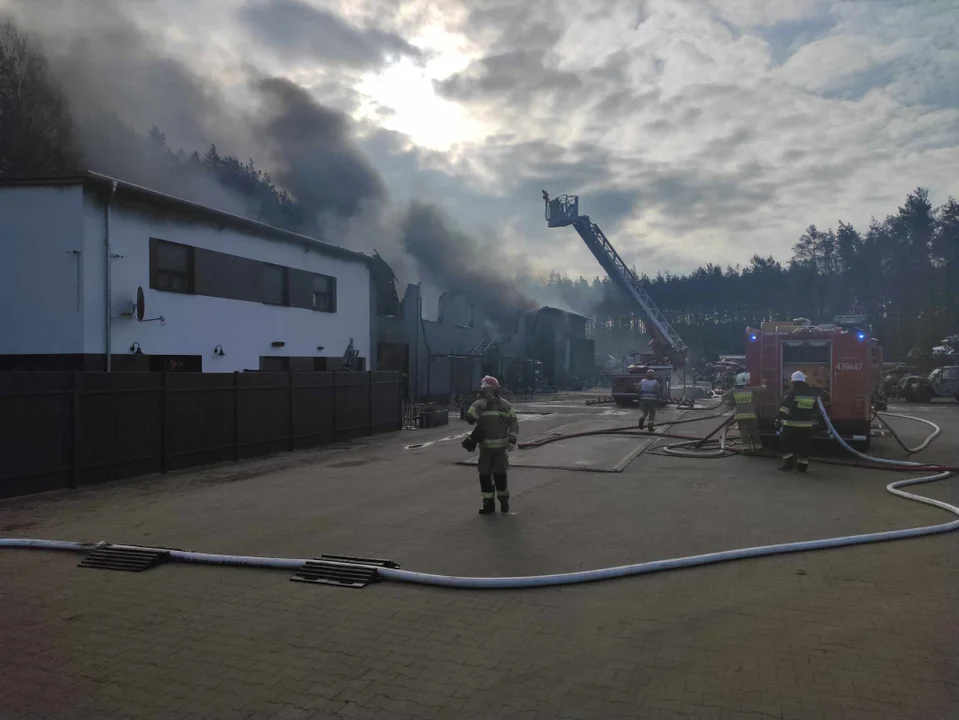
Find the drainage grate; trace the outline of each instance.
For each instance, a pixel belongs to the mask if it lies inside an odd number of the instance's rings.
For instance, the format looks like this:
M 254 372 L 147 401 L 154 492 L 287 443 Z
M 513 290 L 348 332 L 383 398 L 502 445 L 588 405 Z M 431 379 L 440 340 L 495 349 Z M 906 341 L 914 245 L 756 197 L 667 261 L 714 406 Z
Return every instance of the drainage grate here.
M 323 555 L 318 558 L 306 562 L 291 579 L 292 581 L 360 588 L 378 580 L 377 567 L 398 568 L 399 564 L 389 560 L 383 560 L 333 555 Z
M 130 546 L 114 545 L 100 545 L 83 558 L 77 567 L 133 572 L 142 572 L 169 561 L 170 557 L 168 550 Z

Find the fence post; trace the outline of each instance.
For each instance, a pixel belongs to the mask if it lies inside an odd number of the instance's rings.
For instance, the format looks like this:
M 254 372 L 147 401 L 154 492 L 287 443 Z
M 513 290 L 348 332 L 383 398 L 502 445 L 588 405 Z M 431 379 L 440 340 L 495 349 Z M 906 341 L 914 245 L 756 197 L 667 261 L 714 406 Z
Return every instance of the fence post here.
M 239 371 L 234 371 L 233 376 L 233 392 L 234 404 L 233 441 L 234 449 L 233 456 L 235 461 L 239 459 L 239 453 L 240 447 L 239 443 L 240 429 L 240 398 Z
M 167 473 L 169 468 L 169 392 L 168 371 L 165 365 L 162 374 L 162 392 L 161 415 L 161 444 L 162 448 L 161 473 Z
M 288 431 L 289 429 L 289 450 L 292 451 L 295 449 L 295 437 L 294 406 L 294 394 L 293 371 L 291 368 L 288 372 L 288 392 L 289 414 Z
M 337 376 L 336 370 L 332 371 L 331 398 L 330 409 L 331 407 L 331 442 L 335 442 L 337 438 L 337 397 L 338 393 Z
M 367 373 L 368 377 L 368 435 L 373 436 L 373 419 L 374 415 L 373 408 L 373 386 L 372 371 Z
M 72 426 L 72 460 L 71 477 L 68 486 L 72 489 L 77 487 L 79 479 L 79 429 L 80 425 L 79 412 L 79 372 L 75 369 L 72 373 L 72 399 L 71 404 Z

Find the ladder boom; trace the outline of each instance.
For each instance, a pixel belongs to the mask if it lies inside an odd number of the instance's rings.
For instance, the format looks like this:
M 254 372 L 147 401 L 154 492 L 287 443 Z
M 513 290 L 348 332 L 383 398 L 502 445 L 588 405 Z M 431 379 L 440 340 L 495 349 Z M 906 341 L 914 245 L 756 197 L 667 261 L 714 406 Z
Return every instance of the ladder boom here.
M 573 226 L 604 270 L 623 292 L 637 303 L 654 331 L 672 351 L 683 354 L 687 351 L 685 344 L 653 301 L 634 272 L 627 266 L 598 225 L 590 220 L 588 216 L 578 214 L 578 196 L 562 195 L 550 200 L 545 190 L 543 196 L 546 206 L 546 217 L 549 227 Z

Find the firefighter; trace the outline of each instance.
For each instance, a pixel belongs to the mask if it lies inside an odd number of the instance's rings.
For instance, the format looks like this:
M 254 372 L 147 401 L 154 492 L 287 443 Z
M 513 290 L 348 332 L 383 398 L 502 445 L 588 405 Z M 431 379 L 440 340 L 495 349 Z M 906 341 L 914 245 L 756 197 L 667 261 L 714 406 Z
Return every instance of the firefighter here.
M 501 512 L 505 514 L 509 512 L 509 491 L 507 482 L 508 450 L 515 448 L 518 432 L 518 423 L 516 413 L 505 399 L 500 397 L 498 380 L 490 375 L 481 380 L 481 397 L 471 405 L 467 413 L 467 422 L 478 426 L 471 436 L 479 445 L 480 451 L 478 467 L 482 498 L 481 515 L 495 513 L 495 498 L 499 496 Z
M 756 393 L 765 390 L 765 386 L 750 386 L 751 375 L 747 372 L 737 374 L 735 381 L 735 387 L 726 392 L 722 398 L 722 403 L 735 408 L 735 416 L 740 432 L 745 454 L 754 454 L 762 449 L 762 443 L 756 411 Z
M 649 422 L 648 430 L 653 433 L 655 426 L 656 412 L 660 397 L 660 391 L 661 387 L 659 381 L 656 379 L 654 370 L 648 369 L 640 383 L 639 389 L 640 393 L 640 406 L 642 413 L 639 422 L 639 427 L 642 431 L 648 416 Z
M 800 472 L 806 472 L 809 464 L 809 452 L 812 436 L 820 416 L 817 401 L 818 396 L 828 397 L 821 391 L 807 384 L 805 374 L 799 370 L 791 375 L 792 386 L 784 396 L 780 410 L 783 442 L 786 453 L 783 457 L 783 463 L 779 470 L 786 471 L 796 468 Z

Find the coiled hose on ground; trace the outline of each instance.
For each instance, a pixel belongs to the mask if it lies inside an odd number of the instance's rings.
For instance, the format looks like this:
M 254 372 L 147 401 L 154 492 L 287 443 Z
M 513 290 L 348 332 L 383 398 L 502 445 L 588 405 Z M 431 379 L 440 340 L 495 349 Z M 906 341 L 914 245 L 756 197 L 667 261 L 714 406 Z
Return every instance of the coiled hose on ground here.
M 939 470 L 935 474 L 892 482 L 885 489 L 896 496 L 942 509 L 958 517 L 951 522 L 897 530 L 745 548 L 585 571 L 531 576 L 503 577 L 473 577 L 441 575 L 389 568 L 376 568 L 380 579 L 444 587 L 487 589 L 526 588 L 573 584 L 631 576 L 750 558 L 872 543 L 951 532 L 959 529 L 959 508 L 947 503 L 904 491 L 904 487 L 938 481 L 949 477 L 955 469 L 901 460 L 872 457 L 853 449 L 836 431 L 820 399 L 819 408 L 830 433 L 847 451 L 869 462 L 870 467 L 916 471 Z M 182 562 L 291 570 L 299 569 L 308 559 L 278 558 L 208 554 L 177 550 L 170 550 L 171 560 Z M 58 541 L 23 539 L 0 539 L 0 548 L 32 548 L 83 551 L 93 550 L 96 544 Z M 700 442 L 705 439 L 679 436 L 683 439 Z M 594 432 L 574 434 L 578 436 L 600 433 Z M 728 422 L 716 429 L 728 427 Z M 724 444 L 724 432 L 719 443 Z

